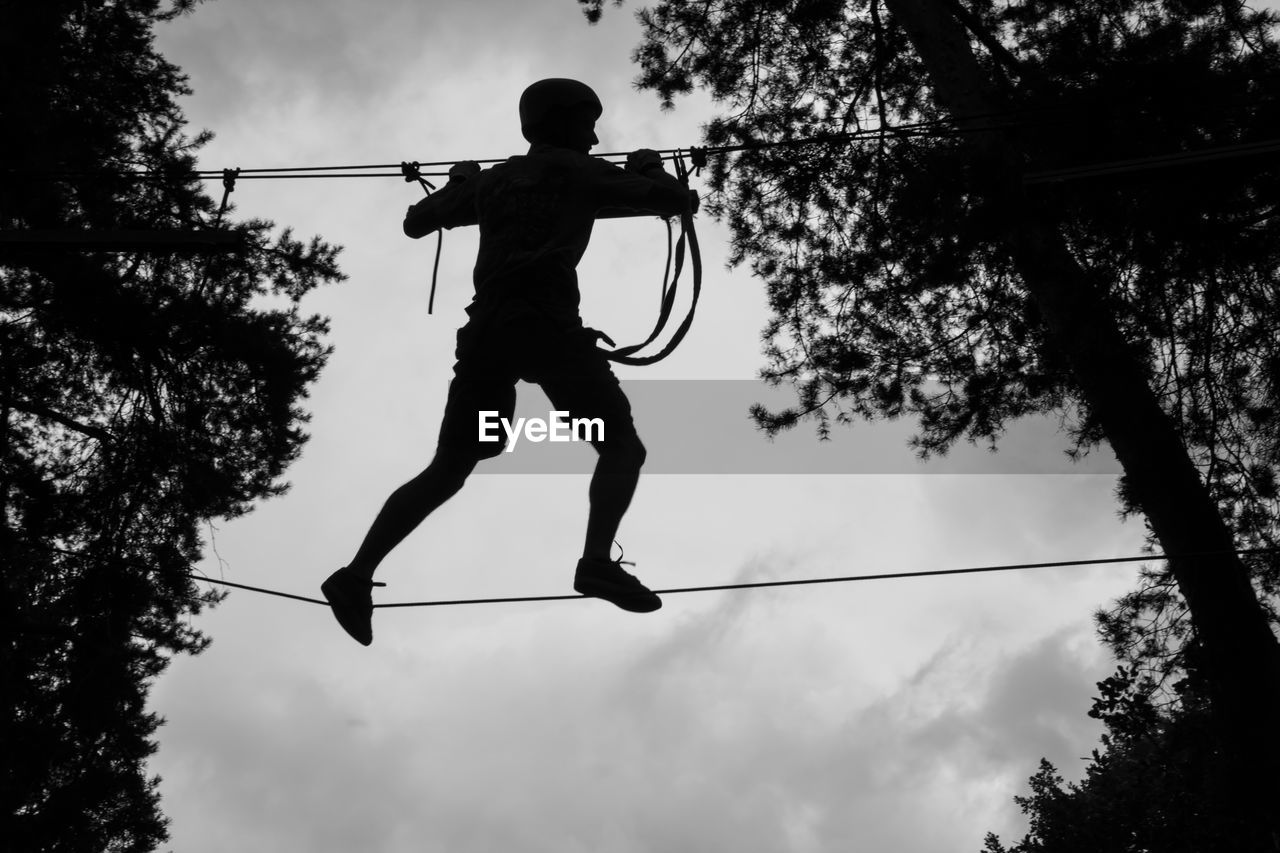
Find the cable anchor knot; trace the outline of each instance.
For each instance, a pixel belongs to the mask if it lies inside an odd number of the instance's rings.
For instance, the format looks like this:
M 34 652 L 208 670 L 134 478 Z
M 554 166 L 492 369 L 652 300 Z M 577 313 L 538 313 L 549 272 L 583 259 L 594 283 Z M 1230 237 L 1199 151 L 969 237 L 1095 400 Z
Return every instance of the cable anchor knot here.
M 400 165 L 402 174 L 406 183 L 411 183 L 416 181 L 424 190 L 428 195 L 436 189 L 435 185 L 428 181 L 421 173 L 421 165 L 419 161 L 402 161 Z
M 699 178 L 701 169 L 708 164 L 708 152 L 705 147 L 691 146 L 689 149 L 689 154 L 690 164 L 693 169 L 693 175 Z
M 224 192 L 217 215 L 215 219 L 215 227 L 219 226 L 228 205 L 230 195 L 235 189 L 236 182 L 241 170 L 238 168 L 231 169 L 222 169 L 222 181 L 224 188 Z

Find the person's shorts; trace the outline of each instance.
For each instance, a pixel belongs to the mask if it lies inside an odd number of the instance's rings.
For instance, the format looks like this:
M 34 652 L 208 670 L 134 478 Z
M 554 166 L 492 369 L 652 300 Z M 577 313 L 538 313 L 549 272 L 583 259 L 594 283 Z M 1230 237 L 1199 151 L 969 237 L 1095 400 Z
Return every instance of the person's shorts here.
M 516 398 L 516 383 L 521 380 L 540 385 L 556 412 L 568 412 L 568 418 L 603 421 L 603 438 L 589 430 L 583 435 L 598 449 L 637 438 L 630 405 L 604 353 L 595 345 L 599 335 L 576 320 L 555 317 L 514 299 L 470 320 L 457 334 L 456 361 L 439 438 L 439 450 L 483 459 L 497 456 L 505 449 L 505 432 L 500 425 L 488 432 L 497 441 L 481 441 L 481 412 L 498 414 L 486 416 L 491 424 L 498 425 L 498 417 L 513 421 Z

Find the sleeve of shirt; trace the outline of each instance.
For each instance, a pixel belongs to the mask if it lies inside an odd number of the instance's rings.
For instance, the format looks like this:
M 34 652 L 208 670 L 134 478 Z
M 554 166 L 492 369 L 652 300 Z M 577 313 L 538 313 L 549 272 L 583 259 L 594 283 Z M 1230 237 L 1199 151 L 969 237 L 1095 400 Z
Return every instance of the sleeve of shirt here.
M 599 164 L 595 178 L 597 217 L 602 218 L 633 215 L 653 215 L 670 216 L 682 213 L 689 204 L 688 191 L 672 176 L 669 181 L 657 181 L 635 174 L 602 160 L 595 160 Z
M 477 180 L 473 178 L 462 181 L 452 181 L 444 187 L 413 205 L 407 211 L 403 224 L 404 234 L 416 239 L 442 228 L 450 229 L 456 227 L 477 224 L 476 190 Z

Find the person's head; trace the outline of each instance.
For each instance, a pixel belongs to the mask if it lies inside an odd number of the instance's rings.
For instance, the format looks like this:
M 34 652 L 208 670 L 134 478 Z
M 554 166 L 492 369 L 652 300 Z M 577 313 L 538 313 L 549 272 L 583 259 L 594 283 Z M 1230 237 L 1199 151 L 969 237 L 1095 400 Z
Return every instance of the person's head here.
M 599 141 L 594 132 L 595 123 L 602 113 L 603 107 L 596 93 L 587 85 L 575 80 L 563 78 L 551 78 L 538 81 L 526 88 L 520 99 L 519 108 L 522 134 L 529 142 L 554 145 L 585 153 Z

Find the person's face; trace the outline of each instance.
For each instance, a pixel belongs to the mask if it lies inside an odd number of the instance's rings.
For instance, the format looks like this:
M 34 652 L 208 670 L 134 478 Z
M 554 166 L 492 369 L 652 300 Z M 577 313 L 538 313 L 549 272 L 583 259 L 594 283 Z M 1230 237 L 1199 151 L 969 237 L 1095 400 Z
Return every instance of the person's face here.
M 566 112 L 564 123 L 562 127 L 562 141 L 563 146 L 580 153 L 588 153 L 593 146 L 598 144 L 599 140 L 595 132 L 596 119 L 593 109 L 586 105 L 578 105 Z

